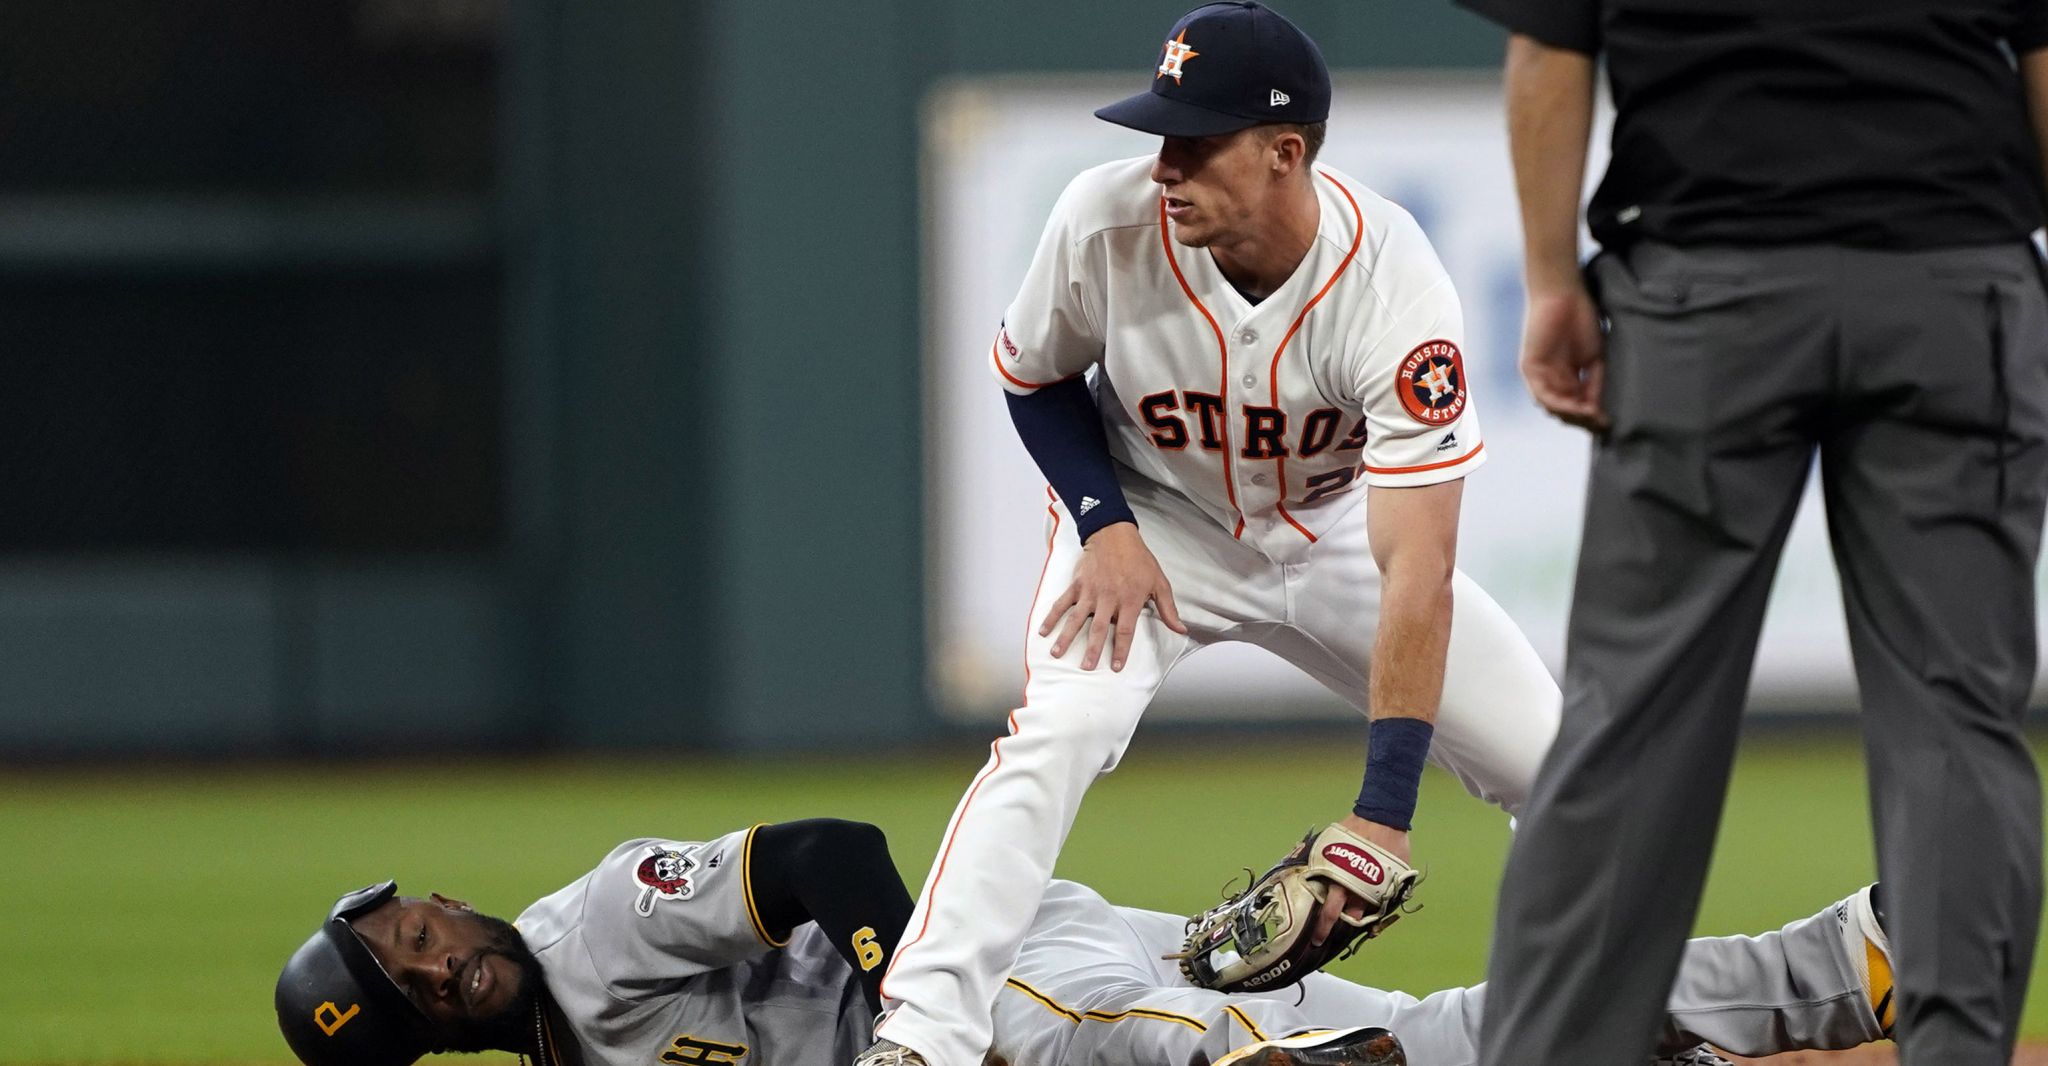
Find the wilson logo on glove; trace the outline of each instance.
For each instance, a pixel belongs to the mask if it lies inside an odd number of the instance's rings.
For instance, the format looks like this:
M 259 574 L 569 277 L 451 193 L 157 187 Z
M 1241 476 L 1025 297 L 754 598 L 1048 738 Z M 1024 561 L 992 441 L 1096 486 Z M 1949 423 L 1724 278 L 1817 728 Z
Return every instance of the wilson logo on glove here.
M 1369 855 L 1345 843 L 1336 843 L 1323 848 L 1323 858 L 1334 865 L 1349 869 L 1369 885 L 1378 885 L 1382 883 L 1385 875 L 1382 866 Z

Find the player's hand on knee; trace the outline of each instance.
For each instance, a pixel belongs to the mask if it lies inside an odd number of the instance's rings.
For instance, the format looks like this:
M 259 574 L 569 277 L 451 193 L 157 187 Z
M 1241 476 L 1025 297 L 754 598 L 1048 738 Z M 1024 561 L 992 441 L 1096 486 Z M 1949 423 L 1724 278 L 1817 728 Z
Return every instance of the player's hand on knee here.
M 1040 636 L 1051 636 L 1056 627 L 1060 632 L 1051 649 L 1054 658 L 1063 656 L 1086 625 L 1088 636 L 1081 667 L 1090 671 L 1098 665 L 1105 646 L 1109 647 L 1111 670 L 1122 670 L 1135 636 L 1137 619 L 1147 603 L 1154 604 L 1163 622 L 1176 633 L 1188 632 L 1178 616 L 1168 581 L 1134 524 L 1126 522 L 1106 526 L 1089 537 L 1072 583 L 1051 606 L 1038 631 Z

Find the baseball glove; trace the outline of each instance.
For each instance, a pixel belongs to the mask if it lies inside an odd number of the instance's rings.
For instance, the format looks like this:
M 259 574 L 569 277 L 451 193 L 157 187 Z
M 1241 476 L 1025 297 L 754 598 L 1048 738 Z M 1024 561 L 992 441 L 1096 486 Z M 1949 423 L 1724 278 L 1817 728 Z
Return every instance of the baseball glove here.
M 1222 904 L 1189 919 L 1182 952 L 1165 957 L 1177 960 L 1184 976 L 1195 986 L 1225 992 L 1256 992 L 1289 986 L 1334 960 L 1346 957 L 1399 918 L 1421 875 L 1391 853 L 1334 824 L 1308 833 L 1286 857 Z M 1362 916 L 1343 914 L 1320 946 L 1310 941 L 1312 923 L 1331 883 L 1342 887 L 1367 908 Z

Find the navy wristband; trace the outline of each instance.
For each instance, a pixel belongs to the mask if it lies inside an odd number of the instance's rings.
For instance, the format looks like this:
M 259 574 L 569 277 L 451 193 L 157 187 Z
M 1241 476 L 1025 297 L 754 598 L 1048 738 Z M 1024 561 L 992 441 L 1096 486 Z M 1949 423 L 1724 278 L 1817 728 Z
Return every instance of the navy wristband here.
M 1113 523 L 1136 520 L 1118 483 L 1098 405 L 1085 379 L 1077 376 L 1023 395 L 1005 392 L 1009 412 L 1019 437 L 1043 475 L 1075 519 L 1077 536 L 1084 543 L 1093 532 Z
M 1433 725 L 1419 718 L 1385 717 L 1373 721 L 1369 728 L 1369 748 L 1366 773 L 1353 811 L 1358 817 L 1402 831 L 1411 830 L 1421 775 L 1433 734 Z

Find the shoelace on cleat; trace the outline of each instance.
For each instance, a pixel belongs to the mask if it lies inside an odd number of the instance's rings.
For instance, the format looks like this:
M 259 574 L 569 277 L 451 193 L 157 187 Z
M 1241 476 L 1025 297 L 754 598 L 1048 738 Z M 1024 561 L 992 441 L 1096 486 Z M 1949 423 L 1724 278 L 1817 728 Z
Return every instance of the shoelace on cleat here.
M 897 1045 L 881 1051 L 864 1054 L 856 1060 L 855 1066 L 922 1066 L 923 1058 L 910 1048 L 901 1045 Z

